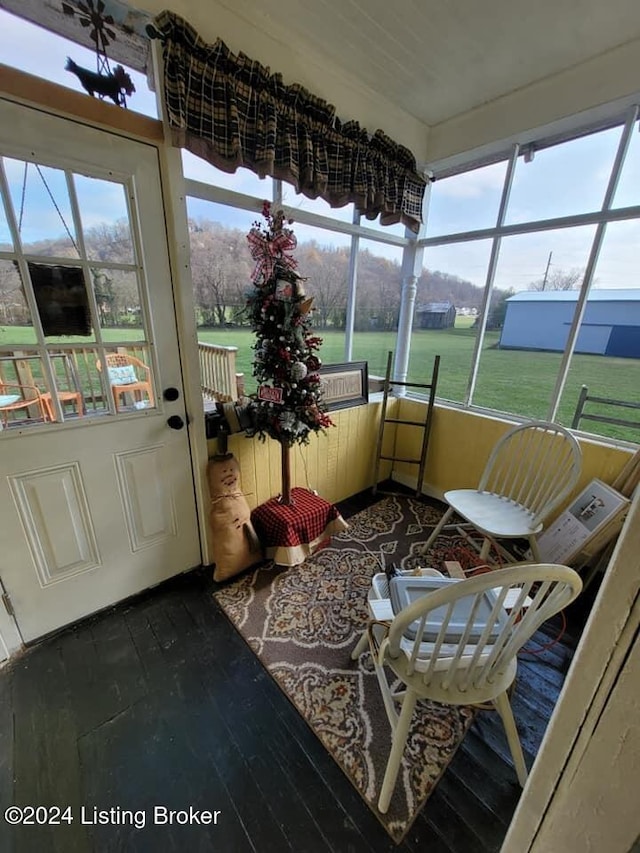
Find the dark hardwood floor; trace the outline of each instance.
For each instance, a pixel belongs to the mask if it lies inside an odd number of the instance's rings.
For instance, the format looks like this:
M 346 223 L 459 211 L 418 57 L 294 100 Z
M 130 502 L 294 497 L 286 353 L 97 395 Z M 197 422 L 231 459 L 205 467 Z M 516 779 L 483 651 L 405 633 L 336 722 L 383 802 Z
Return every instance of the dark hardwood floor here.
M 397 850 L 436 853 L 485 853 L 499 850 L 520 793 L 500 722 L 493 712 L 482 712 L 403 843 L 398 848 L 212 599 L 211 572 L 201 568 L 55 635 L 27 650 L 0 673 L 0 801 L 3 815 L 8 805 L 71 808 L 56 826 L 36 825 L 46 812 L 34 814 L 35 826 L 10 827 L 0 816 L 0 850 L 4 853 L 106 853 L 110 851 L 190 851 L 332 853 L 365 853 Z M 576 645 L 568 632 L 561 642 L 540 654 L 522 654 L 513 705 L 528 763 L 533 761 Z M 190 808 L 212 812 L 210 825 L 162 824 L 152 819 Z M 372 500 L 365 494 L 340 504 L 345 517 Z M 553 637 L 557 626 L 544 628 Z

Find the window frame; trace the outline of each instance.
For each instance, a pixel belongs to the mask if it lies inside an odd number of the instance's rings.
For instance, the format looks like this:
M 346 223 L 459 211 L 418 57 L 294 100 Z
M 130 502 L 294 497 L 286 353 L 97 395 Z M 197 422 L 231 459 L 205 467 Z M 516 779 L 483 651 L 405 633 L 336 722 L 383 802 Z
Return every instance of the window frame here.
M 457 157 L 455 167 L 448 166 L 439 171 L 437 165 L 427 169 L 435 180 L 474 170 L 507 159 L 507 166 L 495 225 L 491 227 L 427 237 L 429 192 L 425 194 L 424 223 L 418 236 L 406 230 L 404 237 L 363 226 L 357 211 L 349 222 L 282 204 L 282 182 L 275 179 L 271 181 L 271 203 L 302 224 L 351 236 L 351 251 L 348 275 L 347 310 L 345 336 L 345 361 L 352 361 L 353 332 L 357 281 L 357 255 L 361 239 L 402 248 L 403 307 L 406 299 L 405 284 L 410 283 L 418 266 L 422 267 L 422 252 L 429 247 L 460 244 L 479 240 L 492 239 L 492 246 L 483 292 L 479 323 L 464 400 L 459 403 L 438 398 L 438 405 L 465 410 L 515 423 L 522 419 L 517 413 L 489 409 L 472 403 L 479 367 L 501 241 L 505 237 L 593 224 L 596 228 L 568 339 L 548 410 L 548 420 L 555 420 L 568 373 L 602 241 L 608 224 L 619 221 L 640 219 L 640 205 L 615 208 L 611 206 L 626 157 L 632 132 L 640 126 L 638 103 L 613 116 L 609 115 L 599 121 L 579 124 L 574 120 L 573 131 L 565 126 L 562 134 L 553 128 L 533 141 L 497 143 L 494 151 L 480 158 L 473 152 Z M 613 127 L 622 127 L 617 151 L 612 164 L 601 209 L 578 214 L 506 224 L 505 220 L 516 164 L 520 156 L 532 157 L 534 152 Z M 200 181 L 184 178 L 185 195 L 254 213 L 260 211 L 264 200 Z M 407 324 L 400 321 L 397 333 L 395 379 L 402 380 L 402 358 L 410 355 L 411 320 L 407 339 Z M 635 448 L 636 442 L 599 436 L 577 429 L 576 433 L 612 446 Z M 409 392 L 406 396 L 421 397 Z
M 555 421 L 569 371 L 594 274 L 607 225 L 612 222 L 640 219 L 640 205 L 613 208 L 612 204 L 625 161 L 634 128 L 640 131 L 639 106 L 634 104 L 615 120 L 610 118 L 586 129 L 577 127 L 574 133 L 564 132 L 560 137 L 556 134 L 523 144 L 513 141 L 508 156 L 503 151 L 502 156 L 490 155 L 483 159 L 470 155 L 468 161 L 460 160 L 455 168 L 444 168 L 439 175 L 437 167 L 432 168 L 432 176 L 444 178 L 477 169 L 504 159 L 508 160 L 496 224 L 492 227 L 429 237 L 420 237 L 416 243 L 419 248 L 461 244 L 484 239 L 492 239 L 492 248 L 483 293 L 478 329 L 465 399 L 461 403 L 438 401 L 450 407 L 515 420 L 518 416 L 514 413 L 492 410 L 473 404 L 473 398 L 479 366 L 502 237 L 554 230 L 592 224 L 596 226 L 566 345 L 562 357 L 547 415 L 548 421 Z M 504 222 L 517 160 L 521 156 L 530 157 L 537 150 L 564 143 L 585 135 L 605 130 L 612 127 L 622 127 L 621 134 L 608 178 L 604 199 L 600 210 L 566 216 L 508 224 Z M 637 442 L 599 436 L 594 437 L 612 446 L 635 447 Z M 579 430 L 574 432 L 593 438 L 594 434 Z M 428 209 L 425 213 L 425 230 L 428 231 Z

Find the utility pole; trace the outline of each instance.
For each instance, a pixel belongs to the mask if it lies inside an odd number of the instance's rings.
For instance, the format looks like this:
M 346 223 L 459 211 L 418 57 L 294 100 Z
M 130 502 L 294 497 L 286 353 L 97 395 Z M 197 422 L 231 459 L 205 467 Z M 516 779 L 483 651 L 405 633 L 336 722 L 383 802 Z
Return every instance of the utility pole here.
M 542 286 L 542 290 L 544 291 L 546 287 L 547 279 L 551 262 L 552 254 L 552 250 L 549 254 L 548 260 L 543 280 Z

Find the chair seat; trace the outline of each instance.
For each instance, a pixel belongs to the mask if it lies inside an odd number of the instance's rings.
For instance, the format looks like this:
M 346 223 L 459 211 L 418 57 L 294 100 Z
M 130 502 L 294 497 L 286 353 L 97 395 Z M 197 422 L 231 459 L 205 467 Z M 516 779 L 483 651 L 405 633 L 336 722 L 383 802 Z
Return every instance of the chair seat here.
M 66 390 L 59 390 L 55 393 L 63 406 L 68 403 L 74 403 L 78 417 L 83 417 L 83 397 L 82 392 Z M 52 396 L 51 392 L 46 392 L 41 395 L 49 420 L 54 422 L 55 416 L 52 400 Z
M 512 501 L 491 493 L 469 489 L 445 492 L 444 498 L 454 510 L 465 518 L 472 518 L 474 526 L 480 531 L 494 536 L 507 538 L 520 537 L 527 537 L 539 533 L 543 527 L 542 523 L 534 524 L 532 513 L 522 506 Z

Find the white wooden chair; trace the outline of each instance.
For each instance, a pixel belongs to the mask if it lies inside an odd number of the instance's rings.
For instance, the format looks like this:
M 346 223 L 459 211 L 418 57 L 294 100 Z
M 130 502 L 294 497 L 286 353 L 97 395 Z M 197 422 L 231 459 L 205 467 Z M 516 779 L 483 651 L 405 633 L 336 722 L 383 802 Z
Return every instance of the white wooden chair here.
M 514 427 L 502 436 L 491 453 L 477 489 L 466 489 L 447 491 L 444 496 L 449 507 L 425 544 L 426 549 L 430 547 L 455 511 L 485 536 L 480 553 L 482 559 L 487 560 L 491 543 L 490 537 L 501 539 L 525 538 L 529 541 L 534 560 L 540 562 L 541 558 L 536 538 L 543 528 L 543 521 L 572 491 L 579 477 L 581 466 L 581 451 L 578 443 L 571 433 L 557 424 L 538 421 Z
M 378 802 L 380 812 L 385 813 L 389 808 L 417 699 L 423 698 L 446 704 L 463 705 L 491 702 L 501 716 L 520 785 L 526 784 L 527 771 L 507 692 L 516 677 L 518 652 L 542 623 L 568 605 L 580 592 L 582 584 L 577 572 L 565 566 L 546 564 L 523 564 L 489 572 L 464 580 L 445 579 L 446 586 L 423 595 L 403 609 L 394 617 L 384 638 L 380 637 L 380 626 L 372 623 L 370 635 L 374 663 L 392 730 L 392 744 Z M 384 667 L 403 683 L 404 690 L 393 692 Z M 467 617 L 462 626 L 458 625 L 462 605 Z M 508 610 L 505 605 L 508 597 L 513 603 Z M 399 714 L 396 709 L 398 700 L 402 703 Z M 406 639 L 414 631 L 415 640 Z

